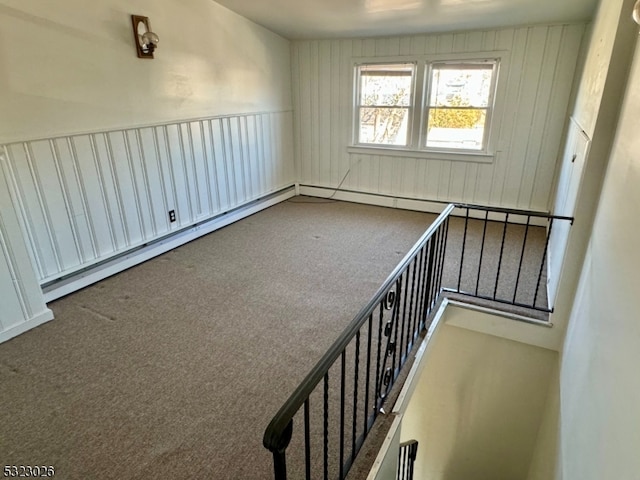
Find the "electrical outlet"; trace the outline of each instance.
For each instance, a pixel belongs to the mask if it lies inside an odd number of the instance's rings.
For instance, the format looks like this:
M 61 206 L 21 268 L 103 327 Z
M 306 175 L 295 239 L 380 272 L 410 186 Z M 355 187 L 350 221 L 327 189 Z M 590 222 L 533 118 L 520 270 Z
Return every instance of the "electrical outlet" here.
M 175 210 L 170 210 L 168 213 L 170 222 L 172 223 L 176 221 L 176 217 Z

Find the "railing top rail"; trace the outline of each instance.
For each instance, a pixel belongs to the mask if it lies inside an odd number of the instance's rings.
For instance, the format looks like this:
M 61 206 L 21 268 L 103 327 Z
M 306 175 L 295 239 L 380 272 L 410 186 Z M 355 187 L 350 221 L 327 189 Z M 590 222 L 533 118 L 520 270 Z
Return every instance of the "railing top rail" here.
M 560 220 L 574 221 L 573 217 L 554 215 L 549 213 L 537 211 L 512 209 L 499 207 L 478 205 L 476 204 L 454 203 L 455 208 L 485 211 L 500 213 L 506 213 L 514 215 L 520 215 L 543 218 L 550 218 Z
M 265 432 L 263 439 L 263 445 L 268 449 L 275 452 L 285 447 L 281 445 L 282 439 L 288 425 L 321 380 L 357 333 L 375 307 L 385 296 L 387 292 L 424 245 L 445 221 L 456 206 L 450 203 L 424 233 L 402 260 L 390 274 L 365 307 L 358 313 L 328 350 L 300 384 L 272 419 Z

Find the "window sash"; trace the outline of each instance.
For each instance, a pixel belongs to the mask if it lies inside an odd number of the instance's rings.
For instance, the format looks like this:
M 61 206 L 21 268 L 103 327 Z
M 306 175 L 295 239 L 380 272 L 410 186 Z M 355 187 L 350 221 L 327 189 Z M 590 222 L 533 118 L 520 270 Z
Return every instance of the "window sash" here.
M 487 152 L 492 122 L 492 115 L 496 85 L 497 60 L 475 62 L 462 61 L 438 62 L 426 63 L 425 100 L 422 110 L 422 116 L 424 127 L 421 133 L 420 148 L 435 151 L 462 152 L 466 151 L 477 152 Z M 488 90 L 488 97 L 485 105 L 478 106 L 474 105 L 467 105 L 457 106 L 432 104 L 434 83 L 434 74 L 435 70 L 483 70 L 491 72 L 490 83 Z M 484 111 L 484 117 L 481 144 L 478 148 L 472 148 L 429 145 L 430 119 L 432 110 L 477 110 Z M 456 143 L 453 139 L 451 143 Z
M 388 62 L 376 64 L 363 64 L 355 66 L 356 72 L 356 88 L 354 116 L 354 143 L 360 145 L 406 147 L 411 147 L 411 134 L 413 127 L 415 106 L 416 102 L 415 93 L 417 62 Z M 403 143 L 374 142 L 368 141 L 363 136 L 362 111 L 366 109 L 405 110 L 406 122 L 406 134 Z M 406 105 L 402 102 L 397 104 L 367 105 L 363 103 L 363 78 L 371 76 L 392 77 L 410 77 L 410 84 L 409 99 Z M 401 124 L 400 128 L 404 128 Z M 374 124 L 374 131 L 376 127 Z

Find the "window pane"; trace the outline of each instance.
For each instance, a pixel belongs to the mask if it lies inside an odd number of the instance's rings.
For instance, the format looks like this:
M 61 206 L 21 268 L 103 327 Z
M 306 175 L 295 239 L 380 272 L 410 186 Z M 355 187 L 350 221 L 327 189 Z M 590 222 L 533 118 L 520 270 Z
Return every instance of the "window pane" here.
M 427 137 L 426 146 L 430 147 L 450 149 L 459 149 L 482 150 L 486 118 L 486 110 L 482 109 L 438 108 L 432 108 L 429 112 Z
M 430 106 L 447 106 L 451 107 L 462 106 L 487 107 L 489 102 L 493 70 L 493 65 L 434 65 L 432 69 L 431 82 Z
M 360 105 L 365 106 L 410 106 L 411 98 L 413 68 L 413 64 L 395 64 L 393 65 L 374 65 L 360 66 Z
M 360 111 L 359 123 L 360 127 L 359 136 L 359 143 L 368 144 L 401 145 L 407 145 L 408 117 L 408 108 L 370 108 L 362 107 Z

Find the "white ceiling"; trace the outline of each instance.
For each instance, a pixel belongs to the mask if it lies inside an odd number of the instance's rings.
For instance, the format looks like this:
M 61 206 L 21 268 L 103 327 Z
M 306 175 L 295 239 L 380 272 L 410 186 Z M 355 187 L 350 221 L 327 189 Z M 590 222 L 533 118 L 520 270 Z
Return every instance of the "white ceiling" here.
M 220 4 L 289 39 L 312 38 L 355 37 L 393 35 L 477 29 L 544 23 L 566 22 L 590 19 L 593 15 L 598 0 L 215 0 Z

